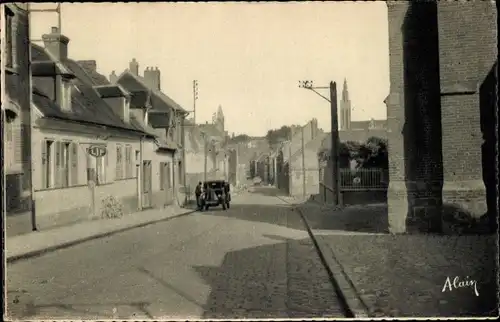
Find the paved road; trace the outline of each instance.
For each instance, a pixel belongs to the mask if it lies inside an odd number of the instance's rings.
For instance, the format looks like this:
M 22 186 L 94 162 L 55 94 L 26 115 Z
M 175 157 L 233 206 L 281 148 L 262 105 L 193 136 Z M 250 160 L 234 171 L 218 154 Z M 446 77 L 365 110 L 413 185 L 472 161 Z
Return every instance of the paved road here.
M 15 263 L 7 267 L 8 311 L 14 319 L 46 319 L 50 318 L 83 319 L 237 318 L 340 317 L 344 316 L 332 286 L 298 214 L 278 198 L 274 197 L 271 189 L 263 188 L 237 197 L 228 211 L 218 208 L 89 242 L 32 259 Z

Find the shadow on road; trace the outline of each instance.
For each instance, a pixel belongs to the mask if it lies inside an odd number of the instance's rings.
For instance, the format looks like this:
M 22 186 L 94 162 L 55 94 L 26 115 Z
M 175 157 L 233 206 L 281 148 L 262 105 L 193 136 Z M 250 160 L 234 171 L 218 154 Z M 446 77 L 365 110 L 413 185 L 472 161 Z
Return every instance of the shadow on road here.
M 241 220 L 271 224 L 293 229 L 306 231 L 306 227 L 298 212 L 294 208 L 292 205 L 282 204 L 284 205 L 272 205 L 240 204 L 232 204 L 230 209 L 225 211 L 220 208 L 212 208 L 207 212 L 199 212 L 200 215 L 206 214 L 212 216 L 218 216 Z
M 290 318 L 345 317 L 344 311 L 337 298 L 333 287 L 329 281 L 326 271 L 321 264 L 310 239 L 296 240 L 289 239 L 279 236 L 270 236 L 273 240 L 280 239 L 279 243 L 250 248 L 227 253 L 219 267 L 206 266 L 195 266 L 194 268 L 211 288 L 202 318 L 207 319 L 223 318 L 227 319 L 248 318 Z
M 302 213 L 306 219 L 311 229 L 316 230 L 327 230 L 366 233 L 372 233 L 383 234 L 388 233 L 388 227 L 387 204 L 371 204 L 360 206 L 349 206 L 342 209 L 336 210 L 331 207 L 321 205 L 313 201 L 308 201 L 299 205 Z

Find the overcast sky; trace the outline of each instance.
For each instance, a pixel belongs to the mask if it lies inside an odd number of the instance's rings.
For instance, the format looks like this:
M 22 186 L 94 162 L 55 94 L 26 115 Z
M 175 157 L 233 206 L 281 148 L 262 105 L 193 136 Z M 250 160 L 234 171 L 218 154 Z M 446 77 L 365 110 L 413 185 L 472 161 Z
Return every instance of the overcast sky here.
M 312 92 L 298 88 L 298 80 L 313 80 L 315 85 L 324 86 L 332 80 L 337 82 L 337 91 L 341 94 L 343 81 L 347 78 L 353 109 L 352 120 L 381 119 L 387 118 L 383 99 L 389 94 L 387 9 L 384 1 L 362 2 L 341 2 L 275 3 L 153 3 L 62 4 L 62 32 L 70 38 L 69 56 L 77 60 L 96 60 L 98 71 L 107 76 L 114 70 L 119 73 L 126 69 L 130 60 L 135 57 L 140 65 L 140 74 L 148 66 L 157 66 L 161 71 L 161 89 L 186 109 L 193 110 L 192 80 L 197 79 L 199 83 L 199 99 L 197 103 L 197 122 L 209 121 L 219 105 L 223 107 L 226 118 L 226 131 L 264 136 L 268 129 L 293 124 L 303 124 L 315 116 L 321 128 L 330 131 L 329 103 Z M 32 37 L 37 38 L 50 31 L 50 26 L 57 26 L 57 15 L 49 13 L 34 13 L 32 17 Z M 36 4 L 37 8 L 55 6 Z

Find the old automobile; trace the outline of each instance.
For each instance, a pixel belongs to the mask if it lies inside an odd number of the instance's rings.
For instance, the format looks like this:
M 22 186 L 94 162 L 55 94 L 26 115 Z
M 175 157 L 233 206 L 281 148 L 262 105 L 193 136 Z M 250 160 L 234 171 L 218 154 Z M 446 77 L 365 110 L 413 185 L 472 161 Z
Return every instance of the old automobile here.
M 231 196 L 230 193 L 229 184 L 223 180 L 206 181 L 204 185 L 204 190 L 201 197 L 201 209 L 207 210 L 211 207 L 222 205 L 223 211 L 230 207 Z

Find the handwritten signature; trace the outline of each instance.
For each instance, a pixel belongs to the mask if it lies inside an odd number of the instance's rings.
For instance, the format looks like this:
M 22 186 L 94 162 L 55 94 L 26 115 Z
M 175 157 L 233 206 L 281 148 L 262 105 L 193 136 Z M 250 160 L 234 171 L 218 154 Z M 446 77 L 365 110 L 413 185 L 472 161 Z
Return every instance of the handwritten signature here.
M 473 288 L 475 296 L 479 296 L 479 293 L 477 287 L 477 281 L 471 279 L 470 280 L 468 275 L 465 279 L 462 279 L 458 276 L 456 276 L 452 279 L 449 277 L 446 278 L 442 291 L 443 292 L 452 291 L 455 289 L 466 288 L 468 287 Z

